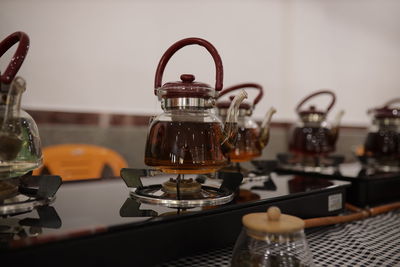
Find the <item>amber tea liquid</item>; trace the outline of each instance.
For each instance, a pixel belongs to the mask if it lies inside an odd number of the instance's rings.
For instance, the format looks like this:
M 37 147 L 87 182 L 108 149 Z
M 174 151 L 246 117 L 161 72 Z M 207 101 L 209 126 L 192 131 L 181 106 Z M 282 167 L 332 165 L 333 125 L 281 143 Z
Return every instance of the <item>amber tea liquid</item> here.
M 160 169 L 164 172 L 169 173 L 185 174 L 208 173 L 213 172 L 227 165 L 227 159 L 221 149 L 221 142 L 224 137 L 222 128 L 220 123 L 216 122 L 208 123 L 204 122 L 166 121 L 157 121 L 152 124 L 147 140 L 145 154 L 145 164 L 149 166 L 153 166 Z
M 257 157 L 261 156 L 261 149 L 260 145 L 258 141 L 259 137 L 259 130 L 255 128 L 242 128 L 242 127 L 238 129 L 237 139 L 236 143 L 235 148 L 229 155 L 232 162 L 243 162 L 251 160 Z

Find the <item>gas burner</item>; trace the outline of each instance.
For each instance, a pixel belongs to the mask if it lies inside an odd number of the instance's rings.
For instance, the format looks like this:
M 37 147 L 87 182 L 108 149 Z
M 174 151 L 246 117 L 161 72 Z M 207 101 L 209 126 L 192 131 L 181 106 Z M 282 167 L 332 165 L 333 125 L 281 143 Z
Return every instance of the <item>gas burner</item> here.
M 179 194 L 183 196 L 191 195 L 195 195 L 201 193 L 201 184 L 196 181 L 193 180 L 193 178 L 187 179 L 176 179 L 170 178 L 170 180 L 164 183 L 163 182 L 163 187 L 162 189 L 166 194 L 171 195 L 175 195 Z
M 344 156 L 339 155 L 323 156 L 319 157 L 315 156 L 301 156 L 288 153 L 286 154 L 278 154 L 277 157 L 278 161 L 279 169 L 288 170 L 309 172 L 313 172 L 327 174 L 332 174 L 338 172 L 340 164 L 344 162 Z
M 161 183 L 161 181 L 166 179 L 167 177 L 154 170 L 130 169 L 121 169 L 121 175 L 127 185 L 130 189 L 130 196 L 142 203 L 166 206 L 172 208 L 189 208 L 221 205 L 229 202 L 233 199 L 235 190 L 240 184 L 243 178 L 241 174 L 236 173 L 231 175 L 231 181 L 222 178 L 222 183 L 219 188 L 213 186 L 201 184 L 192 178 L 185 179 L 183 175 L 178 175 L 177 179 L 171 178 L 166 182 Z M 145 182 L 153 181 L 159 181 L 159 184 L 151 184 L 146 186 L 142 184 L 142 177 Z
M 38 207 L 50 204 L 55 200 L 55 194 L 61 184 L 61 178 L 58 176 L 31 176 L 27 175 L 22 177 L 10 179 L 5 182 L 3 180 L 2 184 L 6 191 L 8 191 L 8 195 L 4 198 L 0 199 L 0 215 L 2 216 L 18 214 L 32 211 L 33 210 Z M 16 181 L 17 181 L 16 189 L 10 185 L 15 185 Z M 8 183 L 5 187 L 3 183 Z M 5 196 L 5 192 L 1 193 Z

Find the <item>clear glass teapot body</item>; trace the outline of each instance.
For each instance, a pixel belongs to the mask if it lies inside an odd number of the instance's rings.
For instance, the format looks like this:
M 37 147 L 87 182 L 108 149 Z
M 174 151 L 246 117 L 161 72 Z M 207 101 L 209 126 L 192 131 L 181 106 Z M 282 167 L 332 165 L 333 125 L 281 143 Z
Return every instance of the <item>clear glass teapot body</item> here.
M 333 128 L 326 120 L 324 115 L 315 113 L 317 114 L 309 114 L 301 116 L 301 121 L 297 123 L 292 127 L 290 137 L 289 148 L 290 152 L 297 155 L 312 156 L 324 156 L 335 151 L 335 146 L 337 138 L 337 129 Z
M 364 155 L 368 158 L 372 160 L 375 164 L 381 168 L 387 169 L 390 171 L 395 170 L 400 171 L 400 117 L 382 117 L 380 118 L 374 118 L 372 124 L 369 128 L 368 133 L 366 139 L 364 143 Z
M 153 166 L 162 170 L 162 172 L 183 174 L 188 173 L 207 173 L 214 172 L 228 164 L 228 159 L 226 155 L 228 148 L 225 149 L 224 142 L 225 137 L 224 130 L 224 126 L 219 118 L 208 109 L 190 108 L 183 109 L 166 109 L 165 112 L 155 117 L 150 124 L 149 134 L 148 132 L 145 154 L 145 164 L 149 166 Z
M 243 226 L 243 229 L 234 247 L 231 265 L 233 267 L 265 267 L 269 266 L 280 267 L 297 267 L 314 266 L 311 252 L 310 251 L 305 236 L 304 231 L 302 230 L 291 233 L 284 233 L 280 234 L 276 233 L 267 233 L 251 230 Z
M 0 131 L 0 179 L 7 179 L 21 176 L 42 165 L 42 158 L 41 143 L 37 126 L 34 120 L 30 115 L 20 108 L 19 101 L 13 102 L 7 102 L 7 94 L 0 93 L 2 100 L 0 104 L 0 120 L 2 124 Z
M 243 162 L 251 160 L 262 155 L 262 147 L 260 141 L 260 126 L 253 120 L 248 116 L 244 115 L 238 117 L 238 131 L 236 140 L 235 147 L 229 154 L 231 162 Z

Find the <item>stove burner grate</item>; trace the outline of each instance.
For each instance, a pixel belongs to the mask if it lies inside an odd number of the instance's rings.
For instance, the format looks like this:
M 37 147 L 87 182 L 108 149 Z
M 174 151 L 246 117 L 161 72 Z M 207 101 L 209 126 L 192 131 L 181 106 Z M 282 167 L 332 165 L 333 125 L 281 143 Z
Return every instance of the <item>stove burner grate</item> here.
M 142 203 L 165 206 L 171 208 L 189 208 L 221 205 L 229 202 L 233 200 L 235 191 L 243 180 L 243 175 L 236 173 L 229 174 L 225 173 L 219 173 L 222 183 L 219 188 L 207 185 L 203 185 L 193 178 L 185 179 L 183 175 L 178 175 L 177 179 L 166 179 L 167 181 L 161 184 L 159 179 L 163 179 L 159 172 L 153 170 L 133 169 L 125 168 L 121 170 L 121 176 L 130 190 L 130 196 L 138 201 Z M 148 182 L 152 179 L 158 180 L 158 184 L 143 185 L 142 178 Z
M 22 177 L 17 178 L 13 178 L 13 180 L 18 180 L 19 182 L 18 191 L 8 197 L 0 200 L 0 216 L 13 215 L 32 211 L 33 210 L 38 207 L 50 204 L 55 201 L 55 194 L 60 186 L 62 182 L 60 176 L 43 175 L 45 176 L 35 176 L 27 175 Z
M 172 208 L 190 208 L 195 207 L 210 206 L 221 205 L 229 202 L 234 198 L 234 194 L 228 190 L 202 185 L 200 191 L 196 193 L 192 194 L 183 194 L 180 199 L 174 194 L 164 192 L 163 185 L 159 184 L 157 185 L 153 185 L 132 189 L 130 195 L 136 199 L 143 203 L 161 205 L 166 206 Z

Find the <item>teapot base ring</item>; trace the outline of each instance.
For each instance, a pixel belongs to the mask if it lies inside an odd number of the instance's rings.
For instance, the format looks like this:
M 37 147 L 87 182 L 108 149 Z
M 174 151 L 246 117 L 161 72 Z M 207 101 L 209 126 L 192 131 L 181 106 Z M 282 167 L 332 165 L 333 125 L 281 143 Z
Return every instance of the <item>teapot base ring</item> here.
M 225 204 L 233 200 L 234 193 L 228 190 L 207 186 L 202 185 L 200 191 L 192 195 L 183 195 L 179 200 L 175 194 L 167 193 L 163 191 L 163 185 L 159 184 L 154 185 L 146 186 L 138 188 L 131 188 L 130 196 L 136 199 L 142 203 L 165 206 L 171 208 L 190 208 L 208 206 L 213 206 Z

